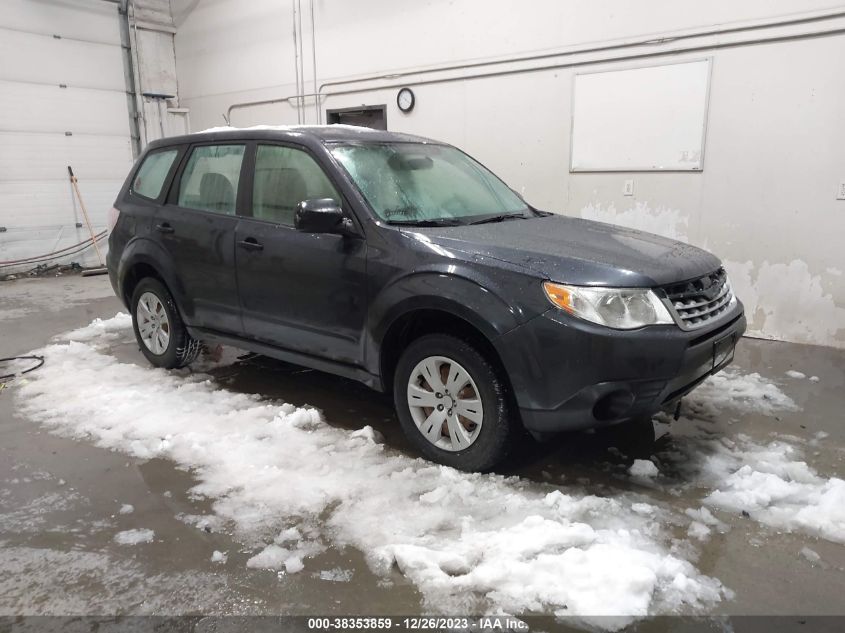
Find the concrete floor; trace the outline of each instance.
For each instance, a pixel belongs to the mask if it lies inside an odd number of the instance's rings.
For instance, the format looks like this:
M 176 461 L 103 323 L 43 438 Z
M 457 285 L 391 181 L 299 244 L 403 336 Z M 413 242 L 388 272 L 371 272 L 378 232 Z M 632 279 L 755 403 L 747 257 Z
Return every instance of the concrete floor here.
M 311 568 L 352 570 L 350 582 L 330 582 L 308 572 L 290 576 L 244 567 L 252 551 L 222 531 L 196 529 L 178 517 L 209 513 L 210 503 L 189 495 L 193 477 L 164 460 L 140 461 L 81 442 L 55 436 L 16 414 L 13 389 L 0 390 L 0 615 L 35 614 L 414 614 L 423 611 L 418 591 L 397 571 L 386 581 L 370 573 L 361 554 L 353 549 L 332 549 L 318 556 Z M 716 577 L 737 594 L 719 607 L 720 614 L 845 614 L 845 546 L 804 535 L 779 533 L 740 516 L 724 517 L 732 529 L 707 541 L 697 564 L 702 572 Z M 736 367 L 777 379 L 802 410 L 779 415 L 778 421 L 755 413 L 713 425 L 712 433 L 747 434 L 762 441 L 774 434 L 792 436 L 814 448 L 806 460 L 824 476 L 842 476 L 845 453 L 845 350 L 745 339 L 737 350 Z M 104 276 L 24 280 L 0 283 L 0 357 L 20 354 L 44 345 L 51 337 L 123 310 Z M 349 381 L 260 358 L 241 367 L 215 369 L 216 379 L 229 390 L 261 394 L 299 405 L 307 402 L 322 409 L 329 423 L 352 429 L 368 424 L 383 432 L 389 445 L 410 452 L 394 420 L 390 400 Z M 676 424 L 651 443 L 633 442 L 612 432 L 571 434 L 540 446 L 527 446 L 502 472 L 540 481 L 577 479 L 597 495 L 635 489 L 638 484 L 614 475 L 612 445 L 630 456 L 671 453 L 674 445 L 695 429 Z M 115 531 L 132 528 L 140 518 L 162 538 L 140 549 L 120 547 L 111 540 Z M 657 488 L 646 493 L 681 510 L 696 504 L 692 491 L 671 494 Z M 145 363 L 136 348 L 112 350 L 123 362 Z M 784 372 L 793 368 L 822 379 L 783 382 Z M 214 550 L 231 552 L 225 565 L 211 563 L 209 553 Z M 815 565 L 798 554 L 807 545 L 822 557 Z M 129 517 L 117 513 L 121 503 L 136 507 Z M 829 434 L 822 443 L 812 439 L 821 430 Z M 684 463 L 673 476 L 684 478 Z

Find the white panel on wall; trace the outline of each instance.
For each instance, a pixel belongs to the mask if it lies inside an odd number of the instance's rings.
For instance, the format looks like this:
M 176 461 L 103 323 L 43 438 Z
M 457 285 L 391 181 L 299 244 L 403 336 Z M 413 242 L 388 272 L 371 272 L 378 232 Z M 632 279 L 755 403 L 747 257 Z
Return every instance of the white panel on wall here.
M 79 180 L 124 180 L 127 174 L 127 163 L 133 159 L 129 137 L 119 135 L 107 136 L 79 134 L 71 135 L 44 133 L 37 134 L 0 132 L 0 171 L 4 182 L 27 182 L 65 179 L 67 165 L 72 165 Z
M 709 59 L 575 75 L 573 93 L 571 171 L 695 171 L 703 169 L 703 161 L 710 69 Z
M 57 35 L 66 40 L 75 39 L 120 45 L 120 36 L 115 17 L 117 7 L 111 2 L 84 0 L 3 0 L 0 21 L 0 29 L 21 31 L 52 36 Z
M 4 29 L 0 38 L 0 77 L 6 80 L 56 85 L 63 84 L 79 87 L 121 90 L 125 89 L 123 63 L 119 44 L 83 41 Z
M 0 130 L 5 131 L 30 132 L 64 132 L 128 136 L 128 116 L 125 92 L 119 91 L 80 89 L 73 87 L 61 88 L 57 86 L 4 81 L 0 79 Z
M 84 221 L 68 180 L 67 165 L 73 166 L 95 230 L 105 229 L 107 213 L 133 161 L 117 5 L 87 0 L 7 0 L 0 15 L 0 228 L 0 261 L 42 255 L 87 239 L 87 230 L 76 225 Z M 95 263 L 84 253 L 71 259 L 86 263 Z M 0 274 L 16 270 L 2 266 Z

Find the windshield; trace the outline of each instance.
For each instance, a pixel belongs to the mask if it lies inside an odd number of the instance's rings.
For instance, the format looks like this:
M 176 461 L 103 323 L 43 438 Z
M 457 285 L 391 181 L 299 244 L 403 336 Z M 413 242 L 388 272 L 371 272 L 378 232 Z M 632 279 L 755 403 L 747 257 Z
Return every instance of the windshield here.
M 470 223 L 486 217 L 523 217 L 529 210 L 525 202 L 488 170 L 468 156 L 455 148 L 439 145 L 400 142 L 388 144 L 345 144 L 332 147 L 332 154 L 343 165 L 374 211 L 381 219 L 393 223 L 424 224 L 428 223 L 459 224 Z

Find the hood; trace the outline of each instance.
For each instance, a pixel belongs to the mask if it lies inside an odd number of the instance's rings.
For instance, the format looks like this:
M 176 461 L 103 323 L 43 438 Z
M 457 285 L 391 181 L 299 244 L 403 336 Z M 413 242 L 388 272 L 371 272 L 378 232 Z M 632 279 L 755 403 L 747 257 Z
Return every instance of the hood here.
M 425 239 L 447 249 L 485 256 L 519 265 L 553 281 L 572 284 L 617 287 L 652 287 L 699 277 L 720 268 L 720 260 L 708 252 L 688 244 L 640 231 L 588 220 L 558 215 L 520 220 L 507 220 L 502 222 L 470 226 L 413 228 L 412 232 L 424 235 Z

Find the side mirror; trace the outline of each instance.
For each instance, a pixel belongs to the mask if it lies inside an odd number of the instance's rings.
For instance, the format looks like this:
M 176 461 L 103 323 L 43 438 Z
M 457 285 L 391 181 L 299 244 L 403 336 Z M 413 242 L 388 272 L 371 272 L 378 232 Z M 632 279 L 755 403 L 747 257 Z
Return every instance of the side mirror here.
M 304 200 L 297 205 L 294 220 L 294 225 L 297 230 L 305 232 L 322 233 L 344 233 L 346 229 L 345 217 L 342 210 L 336 201 L 330 198 Z

